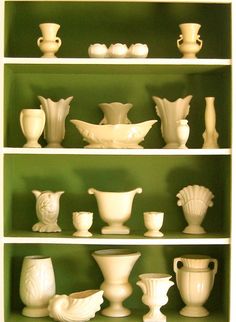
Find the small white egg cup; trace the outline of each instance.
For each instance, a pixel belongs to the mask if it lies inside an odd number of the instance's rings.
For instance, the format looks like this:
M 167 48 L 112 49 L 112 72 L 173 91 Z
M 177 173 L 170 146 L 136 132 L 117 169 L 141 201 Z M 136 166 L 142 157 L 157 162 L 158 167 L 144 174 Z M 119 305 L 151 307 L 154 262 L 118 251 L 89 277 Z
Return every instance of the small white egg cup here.
M 73 236 L 78 237 L 91 237 L 92 235 L 92 233 L 88 231 L 91 227 L 93 222 L 93 213 L 91 212 L 82 211 L 80 212 L 73 212 L 72 216 L 73 222 L 73 224 L 77 231 L 74 234 L 73 232 Z
M 145 212 L 143 213 L 144 217 L 144 224 L 147 229 L 148 229 L 147 232 L 144 233 L 144 236 L 149 237 L 161 237 L 164 235 L 160 230 L 163 224 L 164 214 L 163 212 L 149 211 L 151 212 Z

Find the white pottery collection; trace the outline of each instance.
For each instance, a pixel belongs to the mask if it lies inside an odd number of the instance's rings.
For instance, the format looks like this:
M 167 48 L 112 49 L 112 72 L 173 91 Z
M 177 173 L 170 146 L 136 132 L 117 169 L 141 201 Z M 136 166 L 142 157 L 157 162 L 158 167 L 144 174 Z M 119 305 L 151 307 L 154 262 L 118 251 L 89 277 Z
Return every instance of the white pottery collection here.
M 203 43 L 204 42 L 200 39 L 200 35 L 198 34 L 199 30 L 201 27 L 201 25 L 196 23 L 184 23 L 179 25 L 179 27 L 181 31 L 181 33 L 178 40 L 177 41 L 177 46 L 179 50 L 183 55 L 183 58 L 196 58 L 196 54 L 201 50 Z
M 145 212 L 143 213 L 144 217 L 144 224 L 147 229 L 147 230 L 144 234 L 144 236 L 149 237 L 162 237 L 163 235 L 163 234 L 160 230 L 163 224 L 164 217 L 164 213 L 163 212 L 159 212 L 151 211 L 149 212 Z
M 161 307 L 167 304 L 168 300 L 167 293 L 170 287 L 174 285 L 174 282 L 170 280 L 172 276 L 168 274 L 150 273 L 140 274 L 139 277 L 140 280 L 136 283 L 143 291 L 142 302 L 150 308 L 149 312 L 143 316 L 143 322 L 166 322 L 166 316 L 160 311 Z
M 42 58 L 53 58 L 57 57 L 55 55 L 59 49 L 62 43 L 61 38 L 57 37 L 57 33 L 60 27 L 60 25 L 55 23 L 42 23 L 39 25 L 40 31 L 41 29 L 42 36 L 38 38 L 37 43 L 38 46 L 43 54 Z
M 180 314 L 184 316 L 191 317 L 204 317 L 210 314 L 209 313 L 208 310 L 203 306 L 207 300 L 209 296 L 214 284 L 215 274 L 217 273 L 218 265 L 218 261 L 208 256 L 202 255 L 184 255 L 174 259 L 173 268 L 176 274 L 176 281 L 182 300 L 186 304 L 184 308 L 181 309 Z M 210 263 L 213 263 L 213 268 L 210 268 Z M 179 265 L 183 265 L 180 268 Z
M 73 236 L 78 237 L 91 237 L 92 235 L 92 233 L 88 231 L 91 227 L 93 223 L 93 213 L 91 212 L 82 211 L 78 212 L 73 212 L 72 216 L 73 224 L 76 229 L 76 231 L 77 232 L 73 233 Z

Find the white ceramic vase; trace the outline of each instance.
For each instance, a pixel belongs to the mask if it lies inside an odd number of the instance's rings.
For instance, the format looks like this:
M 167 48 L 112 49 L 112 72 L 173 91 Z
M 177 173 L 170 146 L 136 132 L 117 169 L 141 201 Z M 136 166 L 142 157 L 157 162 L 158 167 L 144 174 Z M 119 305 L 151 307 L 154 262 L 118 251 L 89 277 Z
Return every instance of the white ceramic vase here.
M 103 103 L 99 104 L 99 106 L 104 114 L 104 117 L 99 124 L 113 124 L 111 125 L 120 124 L 129 124 L 131 123 L 127 116 L 128 111 L 131 109 L 133 105 L 129 103 L 124 104 L 122 103 L 117 102 L 114 102 L 110 103 Z
M 157 115 L 161 118 L 161 130 L 162 136 L 166 144 L 164 148 L 179 148 L 179 140 L 177 134 L 177 121 L 185 119 L 189 112 L 190 106 L 190 102 L 192 98 L 192 95 L 185 97 L 184 99 L 180 98 L 175 101 L 171 102 L 165 98 L 161 98 L 153 95 L 153 99 L 157 106 L 155 107 Z
M 183 301 L 186 305 L 180 312 L 181 315 L 189 317 L 203 317 L 209 315 L 208 310 L 203 306 L 209 297 L 209 296 L 214 284 L 215 275 L 217 272 L 218 264 L 217 260 L 204 255 L 185 255 L 174 259 L 173 267 L 176 274 L 176 281 L 181 297 Z M 212 262 L 213 268 L 208 267 Z
M 205 109 L 205 130 L 203 134 L 204 144 L 203 143 L 203 148 L 219 148 L 219 146 L 217 142 L 219 135 L 215 128 L 216 126 L 216 122 L 215 103 L 215 97 L 205 97 L 206 104 Z
M 177 136 L 179 144 L 179 149 L 187 149 L 187 148 L 186 144 L 189 137 L 190 129 L 188 124 L 188 120 L 184 119 L 180 119 L 182 120 L 177 121 Z
M 39 27 L 42 33 L 42 37 L 38 37 L 37 44 L 43 54 L 42 58 L 56 58 L 55 54 L 59 49 L 61 45 L 61 40 L 58 36 L 57 38 L 57 33 L 60 27 L 60 25 L 55 23 L 43 23 L 39 25 Z
M 59 213 L 59 204 L 60 196 L 65 192 L 63 191 L 54 192 L 50 191 L 42 191 L 34 190 L 31 192 L 35 195 L 36 201 L 36 211 L 37 217 L 39 221 L 35 224 L 33 225 L 32 230 L 36 232 L 60 232 L 61 228 L 59 227 L 57 222 Z
M 93 213 L 91 212 L 82 211 L 78 212 L 73 212 L 72 216 L 73 220 L 73 224 L 77 231 L 74 234 L 73 232 L 73 236 L 78 237 L 91 237 L 93 233 L 89 232 L 89 230 L 91 228 L 93 221 Z
M 175 283 L 172 281 L 170 281 L 171 275 L 167 274 L 149 273 L 139 275 L 139 280 L 136 284 L 143 290 L 142 302 L 150 308 L 149 312 L 143 316 L 143 322 L 166 322 L 166 316 L 160 311 L 161 307 L 167 304 L 168 300 L 167 293 L 169 289 Z
M 95 317 L 95 313 L 100 310 L 100 306 L 103 302 L 103 290 L 85 290 L 87 291 L 76 292 L 69 295 L 70 296 L 64 295 L 56 295 L 50 299 L 48 308 L 49 312 L 49 316 L 56 321 L 65 322 L 84 322 L 89 320 Z
M 100 217 L 109 225 L 102 228 L 102 234 L 129 234 L 130 230 L 129 228 L 123 224 L 130 218 L 132 209 L 132 205 L 135 194 L 138 193 L 138 194 L 142 193 L 142 188 L 138 188 L 130 191 L 124 192 L 106 192 L 97 190 L 91 187 L 88 191 L 89 194 L 94 194 L 97 202 Z
M 41 103 L 40 108 L 45 112 L 46 118 L 46 123 L 44 132 L 44 136 L 48 144 L 47 145 L 48 148 L 60 148 L 62 147 L 61 143 L 64 138 L 65 134 L 65 121 L 66 117 L 69 113 L 70 105 L 69 105 L 73 98 L 72 96 L 65 99 L 61 99 L 56 102 L 53 101 L 49 98 L 47 99 L 39 95 L 38 97 Z
M 22 109 L 20 113 L 20 125 L 23 133 L 27 141 L 24 145 L 23 147 L 28 148 L 40 148 L 41 146 L 38 142 L 38 140 L 43 132 L 45 124 L 45 112 L 39 109 Z
M 160 230 L 163 224 L 164 214 L 163 212 L 158 212 L 152 211 L 150 212 L 145 212 L 143 213 L 144 217 L 144 224 L 147 229 L 148 229 L 147 232 L 144 233 L 144 236 L 149 237 L 162 237 L 163 235 L 163 234 Z
M 48 316 L 48 305 L 50 298 L 54 297 L 55 291 L 55 281 L 54 272 L 51 259 L 50 257 L 38 256 L 26 256 L 23 261 L 20 279 L 20 297 L 23 303 L 26 305 L 23 309 L 22 314 L 28 317 L 41 317 Z
M 106 316 L 113 317 L 123 317 L 127 316 L 131 313 L 129 309 L 124 307 L 122 303 L 132 294 L 132 287 L 129 282 L 128 279 L 134 265 L 142 253 L 130 251 L 126 249 L 109 249 L 105 250 L 100 250 L 93 252 L 92 256 L 93 256 L 101 270 L 105 281 L 101 285 L 101 289 L 104 290 L 104 297 L 111 303 L 107 308 L 103 309 L 101 313 Z
M 177 46 L 180 51 L 183 55 L 183 58 L 196 58 L 196 54 L 201 50 L 203 42 L 201 41 L 199 33 L 198 35 L 199 30 L 201 27 L 201 25 L 196 23 L 184 23 L 179 25 L 179 27 L 181 31 L 181 33 L 178 40 L 177 41 Z
M 180 199 L 177 201 L 177 205 L 182 207 L 185 218 L 188 224 L 188 226 L 184 229 L 183 233 L 194 234 L 202 234 L 206 233 L 205 229 L 201 225 L 205 217 L 208 207 L 213 207 L 213 202 L 212 200 L 214 197 L 213 193 L 207 188 L 203 186 L 195 185 L 190 185 L 180 190 L 176 196 Z

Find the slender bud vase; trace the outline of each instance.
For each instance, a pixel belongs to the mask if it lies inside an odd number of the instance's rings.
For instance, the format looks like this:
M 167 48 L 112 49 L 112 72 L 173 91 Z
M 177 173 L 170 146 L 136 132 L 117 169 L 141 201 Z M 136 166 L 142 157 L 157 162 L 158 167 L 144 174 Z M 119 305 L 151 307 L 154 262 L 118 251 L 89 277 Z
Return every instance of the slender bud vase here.
M 39 25 L 39 27 L 42 33 L 42 37 L 38 37 L 37 44 L 40 49 L 43 53 L 43 58 L 56 58 L 55 54 L 59 49 L 62 43 L 60 38 L 56 36 L 58 31 L 60 27 L 60 25 L 55 23 L 43 23 Z
M 186 305 L 180 312 L 181 315 L 189 317 L 203 317 L 209 315 L 208 311 L 203 305 L 207 300 L 213 287 L 214 283 L 215 275 L 217 272 L 218 264 L 217 260 L 204 255 L 185 255 L 174 259 L 173 268 L 176 274 L 176 281 L 181 297 L 183 301 Z M 213 265 L 213 269 L 209 267 L 210 263 L 214 264 Z
M 139 275 L 140 280 L 136 283 L 142 290 L 144 295 L 142 297 L 142 302 L 148 306 L 149 306 L 150 310 L 148 313 L 143 316 L 143 322 L 166 322 L 166 316 L 159 309 L 166 304 L 167 304 L 168 300 L 167 293 L 169 289 L 175 282 L 170 281 L 171 275 L 165 274 L 149 273 Z
M 41 146 L 38 142 L 38 140 L 42 133 L 45 125 L 45 115 L 44 111 L 37 109 L 22 109 L 20 113 L 20 125 L 23 133 L 27 141 L 25 145 L 22 147 L 29 148 L 40 148 Z
M 187 148 L 186 144 L 189 137 L 190 129 L 188 124 L 188 120 L 184 119 L 180 119 L 182 120 L 177 121 L 177 135 L 179 143 L 179 149 L 187 149 Z
M 131 123 L 127 116 L 128 111 L 132 108 L 133 105 L 129 103 L 123 104 L 124 103 L 114 102 L 112 103 L 103 103 L 99 104 L 99 106 L 103 112 L 104 113 L 104 117 L 100 123 L 101 124 L 113 124 L 111 125 L 118 124 L 129 124 Z
M 196 23 L 184 23 L 179 25 L 179 27 L 181 31 L 180 37 L 177 41 L 177 46 L 180 51 L 183 55 L 183 58 L 196 58 L 196 54 L 201 50 L 203 42 L 200 38 L 200 35 L 198 35 L 198 32 L 201 27 L 201 25 Z
M 23 261 L 20 280 L 20 297 L 22 301 L 26 306 L 23 310 L 22 314 L 28 317 L 43 317 L 49 315 L 48 310 L 48 305 L 49 301 L 55 294 L 55 281 L 54 272 L 51 259 L 50 257 L 38 256 L 26 256 Z
M 205 130 L 203 134 L 204 144 L 203 143 L 203 148 L 219 148 L 219 146 L 217 142 L 219 135 L 215 128 L 216 124 L 216 116 L 214 103 L 215 99 L 215 97 L 205 97 L 206 104 L 205 111 Z
M 46 118 L 46 123 L 44 132 L 44 136 L 48 144 L 47 147 L 50 148 L 60 148 L 62 147 L 61 143 L 64 138 L 65 134 L 65 121 L 66 117 L 69 113 L 70 105 L 69 105 L 73 98 L 72 96 L 65 99 L 61 99 L 56 102 L 53 101 L 49 98 L 47 99 L 39 95 L 38 97 L 41 103 L 40 108 L 45 112 Z
M 109 249 L 105 250 L 101 250 L 95 251 L 92 255 L 100 268 L 102 272 L 104 278 L 104 282 L 102 283 L 100 288 L 104 291 L 104 297 L 110 302 L 110 306 L 102 310 L 102 314 L 106 316 L 113 317 L 124 317 L 130 315 L 130 310 L 124 307 L 122 303 L 125 300 L 132 294 L 132 288 L 128 280 L 130 274 L 134 265 L 138 259 L 141 255 L 141 253 L 132 251 L 125 249 Z

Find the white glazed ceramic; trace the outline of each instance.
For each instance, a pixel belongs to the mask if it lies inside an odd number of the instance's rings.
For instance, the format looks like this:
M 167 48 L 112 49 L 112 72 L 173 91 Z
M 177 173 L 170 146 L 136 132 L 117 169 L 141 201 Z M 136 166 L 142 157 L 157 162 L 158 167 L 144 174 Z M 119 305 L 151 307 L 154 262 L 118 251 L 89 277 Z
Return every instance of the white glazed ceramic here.
M 203 317 L 209 315 L 208 310 L 203 306 L 209 297 L 209 296 L 214 284 L 215 275 L 217 272 L 218 264 L 217 260 L 204 255 L 185 255 L 174 259 L 174 270 L 176 274 L 176 281 L 181 297 L 183 301 L 186 305 L 180 312 L 181 315 L 189 317 Z M 213 263 L 213 268 L 208 267 L 210 263 Z
M 59 49 L 62 43 L 60 38 L 56 36 L 58 31 L 60 27 L 60 25 L 55 23 L 43 23 L 39 25 L 39 27 L 42 33 L 42 37 L 38 37 L 37 44 L 40 49 L 43 53 L 42 57 L 47 58 L 56 58 L 55 54 Z
M 167 274 L 151 273 L 140 274 L 139 277 L 140 280 L 136 283 L 143 291 L 142 302 L 150 308 L 149 312 L 143 316 L 143 322 L 166 322 L 166 316 L 160 311 L 161 307 L 167 304 L 168 300 L 167 293 L 169 289 L 175 283 L 172 281 L 170 281 L 171 275 Z
M 118 102 L 114 102 L 110 103 L 103 103 L 99 104 L 99 106 L 104 114 L 104 117 L 99 124 L 113 124 L 111 125 L 120 124 L 129 124 L 131 123 L 127 116 L 127 114 L 132 107 L 133 105 L 129 103 L 125 103 L 125 104 Z
M 134 252 L 126 249 L 108 249 L 106 250 L 101 250 L 95 251 L 92 255 L 96 261 L 102 272 L 104 279 L 103 283 L 101 285 L 101 289 L 104 290 L 104 297 L 111 303 L 107 308 L 103 309 L 101 313 L 106 316 L 113 317 L 124 317 L 130 315 L 130 310 L 124 307 L 122 303 L 125 300 L 132 294 L 132 288 L 128 280 L 130 274 L 134 265 L 142 253 L 138 252 Z
M 201 224 L 205 217 L 208 207 L 213 207 L 213 200 L 214 196 L 211 191 L 207 188 L 203 186 L 195 185 L 190 185 L 180 190 L 176 196 L 180 199 L 176 202 L 178 206 L 182 206 L 184 215 L 188 225 L 182 232 L 192 234 L 201 234 L 206 233 L 205 229 L 201 225 Z
M 96 44 L 91 44 L 88 49 L 88 51 L 89 57 L 94 58 L 103 58 L 107 57 L 108 53 L 108 49 L 106 45 L 105 44 L 95 43 Z
M 144 224 L 147 229 L 148 229 L 147 232 L 144 233 L 144 236 L 149 237 L 162 237 L 163 235 L 163 234 L 160 230 L 163 224 L 164 214 L 163 212 L 149 211 L 151 212 L 145 212 L 143 213 L 144 219 Z
M 115 44 L 111 44 L 108 49 L 108 56 L 112 58 L 122 58 L 126 57 L 128 52 L 128 48 L 126 44 L 117 43 Z
M 49 98 L 45 98 L 39 95 L 38 97 L 41 103 L 40 108 L 45 112 L 46 118 L 46 123 L 44 132 L 44 136 L 47 142 L 47 147 L 52 148 L 60 148 L 62 147 L 61 143 L 64 138 L 65 134 L 65 121 L 66 117 L 69 113 L 70 105 L 69 105 L 73 98 L 72 96 L 65 99 L 61 99 L 55 102 Z
M 188 124 L 188 120 L 184 119 L 180 119 L 182 120 L 177 121 L 177 136 L 179 144 L 178 148 L 181 149 L 187 149 L 187 148 L 186 144 L 189 137 L 190 129 Z
M 22 147 L 29 148 L 40 148 L 41 146 L 38 142 L 38 140 L 42 133 L 44 129 L 45 123 L 45 112 L 39 109 L 22 109 L 20 113 L 20 125 L 23 133 L 27 141 L 25 145 Z
M 89 194 L 94 194 L 97 202 L 100 217 L 109 225 L 102 228 L 102 234 L 129 234 L 130 230 L 129 228 L 123 224 L 130 218 L 132 209 L 132 205 L 135 194 L 138 193 L 138 194 L 142 193 L 142 188 L 138 188 L 130 191 L 124 192 L 106 192 L 97 190 L 91 187 L 88 191 Z
M 201 25 L 196 23 L 184 23 L 179 25 L 179 27 L 181 31 L 180 37 L 177 41 L 177 46 L 180 51 L 183 55 L 183 58 L 196 58 L 196 54 L 201 50 L 202 46 L 203 43 L 198 34 Z
M 157 114 L 161 119 L 161 128 L 162 136 L 166 144 L 164 148 L 179 148 L 179 143 L 177 135 L 177 121 L 182 120 L 180 119 L 185 119 L 189 112 L 190 106 L 189 104 L 192 98 L 192 94 L 184 98 L 180 98 L 172 102 L 163 97 L 163 99 L 159 97 L 153 96 L 153 99 L 156 104 L 155 108 Z
M 20 297 L 23 303 L 26 305 L 23 309 L 22 314 L 28 317 L 41 317 L 48 316 L 48 305 L 50 298 L 54 297 L 55 291 L 55 281 L 54 272 L 51 259 L 50 257 L 38 256 L 26 256 L 23 261 L 20 279 Z
M 32 229 L 33 231 L 42 232 L 60 232 L 61 228 L 59 227 L 57 222 L 59 213 L 59 204 L 60 196 L 65 192 L 63 191 L 54 192 L 50 191 L 42 191 L 34 190 L 31 192 L 35 195 L 36 201 L 36 212 L 39 222 L 33 225 Z
M 77 129 L 83 137 L 85 141 L 89 143 L 85 148 L 124 148 L 137 149 L 144 148 L 138 143 L 143 142 L 144 138 L 151 128 L 158 120 L 150 120 L 135 124 L 131 124 L 99 125 L 94 124 L 85 122 L 80 120 L 70 120 L 76 127 Z
M 52 298 L 50 300 L 48 308 L 49 316 L 56 321 L 65 322 L 84 322 L 89 320 L 95 317 L 95 313 L 100 310 L 100 306 L 103 302 L 103 290 L 85 290 L 87 291 L 77 292 L 73 293 L 68 296 L 66 295 L 56 295 Z
M 148 56 L 148 52 L 149 50 L 147 45 L 146 44 L 136 43 L 131 45 L 128 50 L 128 57 L 135 58 L 146 58 Z
M 219 146 L 217 142 L 219 135 L 215 128 L 216 124 L 215 102 L 215 97 L 205 97 L 206 104 L 205 109 L 205 130 L 203 134 L 204 144 L 203 143 L 203 148 L 219 148 Z
M 73 222 L 73 224 L 77 231 L 74 234 L 73 232 L 73 236 L 78 237 L 91 237 L 92 235 L 92 233 L 88 231 L 91 227 L 93 222 L 93 213 L 91 212 L 82 211 L 78 212 L 73 212 L 72 216 Z

